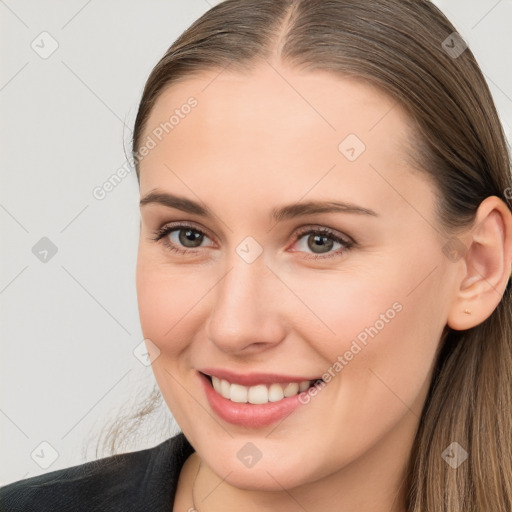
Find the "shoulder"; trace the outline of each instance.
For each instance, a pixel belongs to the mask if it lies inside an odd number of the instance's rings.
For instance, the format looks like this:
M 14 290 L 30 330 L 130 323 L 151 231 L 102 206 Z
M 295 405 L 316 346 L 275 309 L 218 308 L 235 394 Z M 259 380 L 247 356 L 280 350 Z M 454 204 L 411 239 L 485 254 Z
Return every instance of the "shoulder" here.
M 0 511 L 5 512 L 69 512 L 121 511 L 138 510 L 169 510 L 173 500 L 180 471 L 186 459 L 194 450 L 181 433 L 151 448 L 112 456 L 18 481 L 0 488 Z

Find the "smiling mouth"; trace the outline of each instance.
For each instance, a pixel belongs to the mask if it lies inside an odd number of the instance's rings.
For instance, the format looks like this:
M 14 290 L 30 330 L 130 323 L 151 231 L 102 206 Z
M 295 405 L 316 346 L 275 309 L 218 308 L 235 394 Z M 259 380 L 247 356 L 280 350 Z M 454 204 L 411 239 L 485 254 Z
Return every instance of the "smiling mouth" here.
M 202 373 L 208 380 L 215 391 L 222 397 L 235 403 L 264 404 L 271 402 L 279 402 L 284 399 L 298 394 L 307 390 L 319 382 L 323 382 L 323 379 L 307 380 L 299 382 L 282 383 L 260 384 L 252 386 L 246 386 L 239 384 L 231 383 L 227 380 L 212 376 Z

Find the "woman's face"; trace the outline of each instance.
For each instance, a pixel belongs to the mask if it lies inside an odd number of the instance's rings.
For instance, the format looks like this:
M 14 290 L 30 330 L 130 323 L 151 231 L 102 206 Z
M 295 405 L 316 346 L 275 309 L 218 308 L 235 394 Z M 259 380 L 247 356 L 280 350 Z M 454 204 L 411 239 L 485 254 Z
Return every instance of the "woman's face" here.
M 204 462 L 229 483 L 243 488 L 277 490 L 310 482 L 346 468 L 371 463 L 385 456 L 389 470 L 403 467 L 412 442 L 429 385 L 436 349 L 447 320 L 456 269 L 442 251 L 444 241 L 435 229 L 433 185 L 405 161 L 405 150 L 409 128 L 406 113 L 385 95 L 366 83 L 321 72 L 303 74 L 290 69 L 262 64 L 249 74 L 210 72 L 173 85 L 160 96 L 153 109 L 141 140 L 148 149 L 140 164 L 141 228 L 137 272 L 137 289 L 142 330 L 154 359 L 153 368 L 159 387 L 175 419 Z M 296 394 L 299 383 L 324 378 L 306 392 Z M 220 396 L 205 375 L 214 376 L 219 390 L 234 400 Z

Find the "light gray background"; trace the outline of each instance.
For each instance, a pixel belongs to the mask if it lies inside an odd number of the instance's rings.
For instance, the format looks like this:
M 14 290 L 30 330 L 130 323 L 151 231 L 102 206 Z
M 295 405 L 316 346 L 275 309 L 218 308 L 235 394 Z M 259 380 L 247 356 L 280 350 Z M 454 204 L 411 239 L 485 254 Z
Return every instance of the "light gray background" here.
M 133 172 L 102 200 L 95 199 L 91 193 L 126 162 L 123 145 L 129 153 L 131 132 L 142 87 L 152 67 L 179 34 L 218 1 L 210 0 L 69 0 L 65 2 L 33 0 L 0 0 L 0 100 L 1 158 L 0 219 L 2 231 L 0 289 L 1 322 L 0 485 L 93 459 L 84 442 L 134 397 L 136 390 L 152 388 L 152 368 L 141 363 L 132 352 L 142 341 L 135 291 L 135 269 L 139 222 L 137 181 Z M 512 0 L 436 0 L 474 52 L 486 76 L 509 138 L 512 124 Z M 169 434 L 157 419 L 151 432 L 133 440 L 132 450 L 153 446 Z M 31 250 L 45 236 L 57 247 L 57 253 L 42 263 Z M 59 46 L 49 58 L 42 58 L 31 45 L 41 52 L 50 50 L 53 38 Z M 52 36 L 39 36 L 44 30 Z

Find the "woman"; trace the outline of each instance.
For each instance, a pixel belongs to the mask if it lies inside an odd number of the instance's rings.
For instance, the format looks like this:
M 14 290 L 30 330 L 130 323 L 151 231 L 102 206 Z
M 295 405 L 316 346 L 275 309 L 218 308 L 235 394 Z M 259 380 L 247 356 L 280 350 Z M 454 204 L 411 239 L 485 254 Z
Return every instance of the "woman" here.
M 512 511 L 512 327 L 510 281 L 512 258 L 512 232 L 510 156 L 491 96 L 471 51 L 436 7 L 423 0 L 330 1 L 308 0 L 226 0 L 203 15 L 172 45 L 149 76 L 135 122 L 133 150 L 141 196 L 141 224 L 137 271 L 137 290 L 141 324 L 158 386 L 182 433 L 149 450 L 123 454 L 11 484 L 1 489 L 4 510 L 180 510 L 438 512 Z

